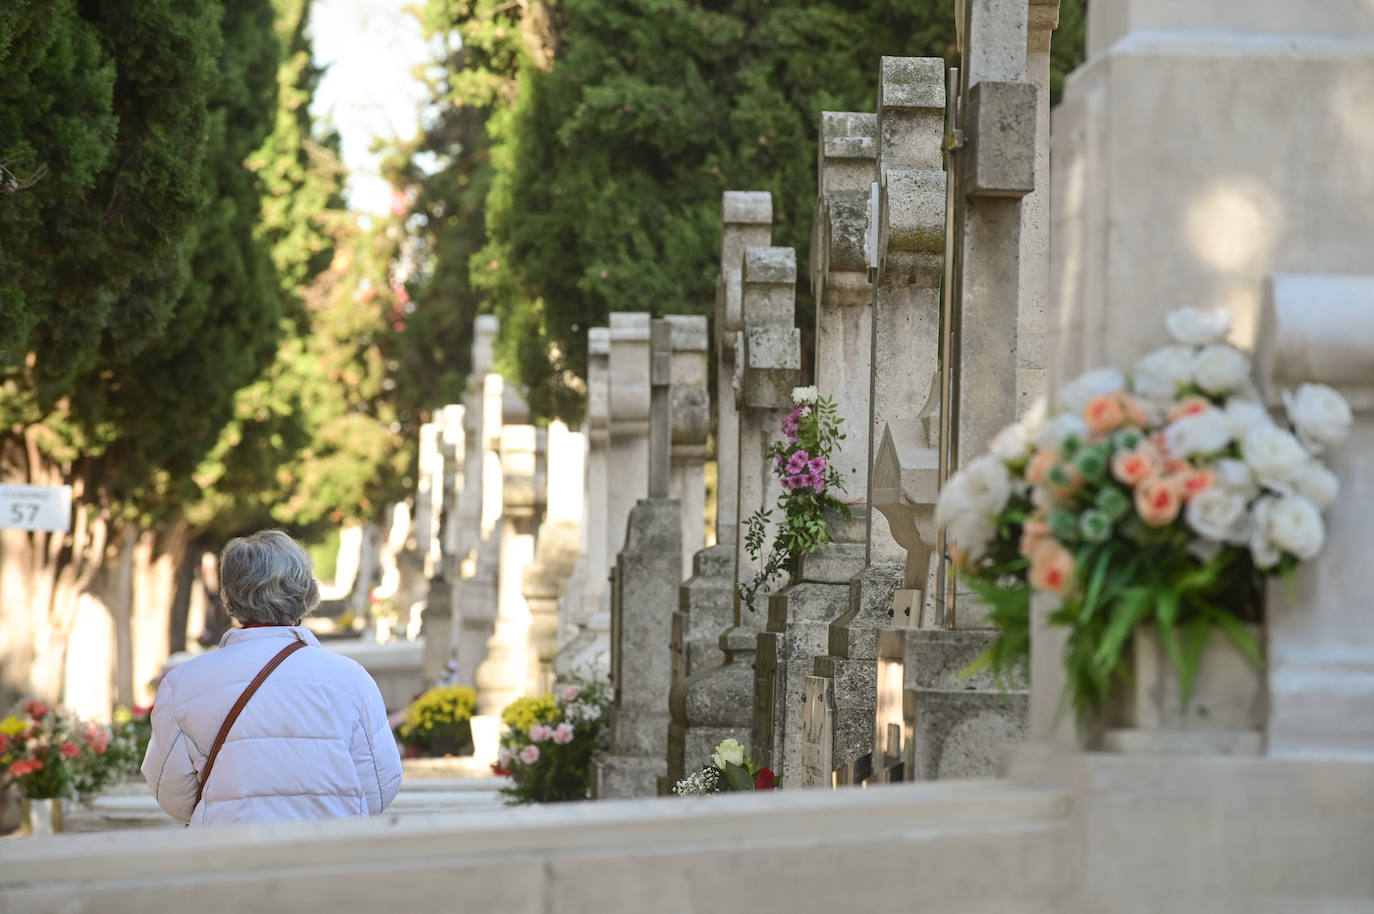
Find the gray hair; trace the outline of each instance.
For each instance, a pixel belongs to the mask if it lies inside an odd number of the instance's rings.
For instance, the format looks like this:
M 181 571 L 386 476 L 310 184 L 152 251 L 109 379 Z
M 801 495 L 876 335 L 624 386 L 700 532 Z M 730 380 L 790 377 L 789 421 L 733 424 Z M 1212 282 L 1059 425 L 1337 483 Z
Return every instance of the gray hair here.
M 319 605 L 320 596 L 310 556 L 300 544 L 280 530 L 264 530 L 246 537 L 232 539 L 223 549 L 219 561 L 220 591 L 227 611 L 241 622 L 286 625 L 296 625 Z

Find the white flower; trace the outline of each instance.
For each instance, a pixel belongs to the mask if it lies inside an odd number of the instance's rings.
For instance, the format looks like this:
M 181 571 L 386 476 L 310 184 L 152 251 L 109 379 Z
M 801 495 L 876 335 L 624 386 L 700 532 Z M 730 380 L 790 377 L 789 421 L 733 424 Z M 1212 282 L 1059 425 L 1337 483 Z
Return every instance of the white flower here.
M 800 405 L 808 405 L 815 404 L 819 398 L 819 393 L 815 385 L 810 386 L 793 388 L 792 399 L 795 404 Z
M 1302 560 L 1307 560 L 1316 556 L 1324 543 L 1324 527 L 1318 507 L 1302 495 L 1287 495 L 1276 500 L 1268 512 L 1268 536 L 1273 544 Z
M 964 514 L 950 521 L 947 526 L 947 537 L 963 550 L 968 561 L 976 562 L 983 558 L 996 532 L 996 526 L 990 518 L 973 514 Z
M 720 770 L 712 767 L 706 767 L 677 782 L 672 792 L 680 796 L 704 795 L 719 792 L 719 784 Z
M 1318 509 L 1325 510 L 1333 503 L 1339 491 L 1339 481 L 1335 475 L 1318 461 L 1313 459 L 1306 462 L 1302 467 L 1294 482 L 1297 493 L 1314 503 Z
M 1125 378 L 1118 369 L 1111 367 L 1102 367 L 1085 372 L 1063 386 L 1059 394 L 1059 402 L 1065 410 L 1076 415 L 1080 415 L 1088 401 L 1094 397 L 1114 393 L 1125 388 Z
M 1178 386 L 1193 382 L 1194 351 L 1190 346 L 1170 345 L 1157 349 L 1138 360 L 1133 367 L 1133 388 L 1136 393 L 1148 400 L 1170 400 L 1176 396 Z
M 1243 456 L 1246 463 L 1253 469 L 1262 485 L 1285 491 L 1297 477 L 1308 458 L 1308 454 L 1297 439 L 1289 432 L 1274 426 L 1250 429 L 1242 441 Z
M 1195 382 L 1204 390 L 1213 393 L 1223 393 L 1238 389 L 1249 380 L 1251 368 L 1250 360 L 1238 350 L 1226 344 L 1213 344 L 1204 347 L 1194 355 L 1192 370 Z
M 1196 414 L 1179 419 L 1168 426 L 1164 431 L 1165 445 L 1171 454 L 1181 457 L 1197 454 L 1213 455 L 1225 448 L 1232 440 L 1229 425 L 1224 414 L 1214 408 L 1208 408 Z
M 1249 548 L 1255 566 L 1262 570 L 1269 569 L 1278 564 L 1282 556 L 1280 551 L 1269 537 L 1269 517 L 1275 499 L 1267 496 L 1257 500 L 1251 508 Z
M 990 451 L 1003 461 L 1012 462 L 1025 459 L 1029 455 L 1033 442 L 1027 439 L 1023 426 L 1019 423 L 1014 423 L 1005 427 L 994 436 L 989 446 Z
M 1219 341 L 1229 332 L 1233 320 L 1230 312 L 1214 309 L 1208 310 L 1186 307 L 1171 312 L 1166 318 L 1166 326 L 1171 336 L 1180 343 L 1191 345 L 1205 345 Z
M 1086 424 L 1078 414 L 1064 413 L 1049 418 L 1043 423 L 1035 437 L 1034 442 L 1038 450 L 1060 450 L 1065 440 L 1071 435 L 1081 439 L 1087 436 Z
M 1240 496 L 1247 501 L 1259 493 L 1259 488 L 1255 480 L 1254 473 L 1244 461 L 1231 458 L 1221 458 L 1212 465 L 1216 485 L 1220 488 Z
M 1343 396 L 1329 386 L 1321 384 L 1302 384 L 1293 395 L 1286 391 L 1283 397 L 1288 414 L 1303 442 L 1315 452 L 1319 452 L 1322 448 L 1339 444 L 1348 437 L 1352 422 L 1351 408 Z
M 1269 426 L 1273 423 L 1268 411 L 1263 404 L 1257 401 L 1234 396 L 1227 401 L 1225 408 L 1226 418 L 1232 437 L 1237 440 L 1242 440 L 1247 432 L 1252 428 Z
M 1184 514 L 1186 523 L 1199 535 L 1211 541 L 1220 542 L 1232 541 L 1246 517 L 1246 499 L 1239 495 L 1214 486 L 1196 494 L 1188 501 Z
M 1001 511 L 1011 496 L 1012 486 L 1010 475 L 1004 463 L 995 454 L 985 454 L 975 460 L 949 480 L 941 493 L 937 508 L 937 523 L 944 523 L 971 516 L 987 519 Z
M 723 770 L 727 763 L 739 766 L 744 764 L 745 752 L 744 747 L 736 740 L 732 738 L 725 740 L 717 746 L 711 757 L 712 763 L 718 768 Z

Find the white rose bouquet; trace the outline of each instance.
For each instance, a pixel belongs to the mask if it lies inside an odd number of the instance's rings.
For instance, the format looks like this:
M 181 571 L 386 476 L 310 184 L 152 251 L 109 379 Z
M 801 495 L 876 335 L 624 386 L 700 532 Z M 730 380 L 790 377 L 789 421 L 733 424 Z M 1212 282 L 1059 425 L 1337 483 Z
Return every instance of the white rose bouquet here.
M 734 738 L 723 740 L 716 748 L 711 757 L 710 763 L 679 781 L 673 789 L 674 793 L 680 796 L 690 796 L 732 791 L 775 790 L 774 772 L 767 768 L 761 768 L 754 763 L 747 749 Z
M 1261 662 L 1258 646 L 1243 623 L 1259 621 L 1264 577 L 1285 575 L 1320 551 L 1325 537 L 1322 513 L 1336 498 L 1339 482 L 1320 460 L 1323 449 L 1342 443 L 1351 428 L 1352 411 L 1340 394 L 1325 385 L 1307 384 L 1284 396 L 1288 422 L 1277 423 L 1259 400 L 1247 355 L 1221 341 L 1229 329 L 1229 314 L 1181 308 L 1166 319 L 1175 342 L 1139 358 L 1129 375 L 1110 367 L 1091 370 L 1063 387 L 1053 416 L 1038 408 L 994 437 L 989 453 L 971 462 L 950 479 L 941 494 L 936 518 L 946 529 L 961 576 L 988 604 L 1000 637 L 980 662 L 1000 675 L 1024 666 L 1029 646 L 1029 600 L 1033 589 L 1057 594 L 1063 602 L 1051 621 L 1070 630 L 1065 656 L 1068 678 L 1066 700 L 1080 715 L 1099 707 L 1123 669 L 1124 648 L 1137 625 L 1153 624 L 1180 673 L 1185 702 L 1205 643 L 1216 628 L 1225 631 L 1255 662 Z

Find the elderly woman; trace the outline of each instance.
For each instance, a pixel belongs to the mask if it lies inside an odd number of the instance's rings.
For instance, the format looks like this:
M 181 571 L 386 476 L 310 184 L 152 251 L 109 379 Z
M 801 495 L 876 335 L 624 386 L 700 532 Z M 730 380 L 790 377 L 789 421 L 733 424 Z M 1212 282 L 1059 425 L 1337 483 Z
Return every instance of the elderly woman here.
M 313 634 L 299 623 L 319 604 L 319 593 L 309 556 L 299 544 L 280 531 L 268 530 L 228 542 L 220 557 L 221 595 L 228 612 L 244 626 L 225 633 L 219 648 L 170 670 L 158 688 L 152 718 L 153 734 L 141 769 L 162 808 L 175 819 L 197 825 L 315 819 L 377 815 L 393 801 L 401 782 L 400 759 L 378 688 L 360 664 L 321 648 Z

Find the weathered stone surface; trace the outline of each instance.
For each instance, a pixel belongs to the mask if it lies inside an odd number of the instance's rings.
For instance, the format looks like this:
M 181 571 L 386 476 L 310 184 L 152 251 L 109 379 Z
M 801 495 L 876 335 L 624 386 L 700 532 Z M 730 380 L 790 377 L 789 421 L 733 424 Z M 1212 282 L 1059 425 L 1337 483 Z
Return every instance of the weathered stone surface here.
M 673 620 L 673 682 L 697 671 L 719 665 L 725 657 L 719 646 L 719 636 L 733 621 L 734 588 L 733 584 L 734 546 L 725 544 L 719 544 L 697 552 L 693 559 L 693 576 L 683 583 L 679 591 L 679 609 Z
M 1022 197 L 1034 189 L 1034 159 L 1036 115 L 1035 86 L 1024 82 L 997 82 L 983 81 L 971 85 L 967 116 L 969 139 L 965 154 L 962 190 L 966 196 Z
M 658 778 L 666 773 L 669 690 L 671 685 L 671 616 L 679 584 L 681 531 L 678 502 L 668 499 L 643 499 L 633 508 L 628 524 L 626 545 L 618 557 L 615 579 L 617 613 L 614 619 L 611 681 L 615 691 L 609 751 L 593 762 L 593 796 L 599 798 L 619 796 L 654 796 L 658 790 Z

